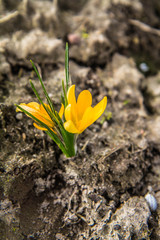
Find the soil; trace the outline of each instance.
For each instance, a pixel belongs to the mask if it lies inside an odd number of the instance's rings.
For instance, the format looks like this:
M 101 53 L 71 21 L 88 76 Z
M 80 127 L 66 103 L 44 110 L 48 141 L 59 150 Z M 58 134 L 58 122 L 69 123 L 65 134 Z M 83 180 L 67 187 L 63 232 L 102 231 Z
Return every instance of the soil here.
M 160 83 L 159 63 L 160 41 L 160 0 L 80 0 L 78 4 L 76 0 L 69 1 L 29 0 L 0 0 L 0 7 L 0 140 L 0 240 L 7 240 L 111 240 L 149 240 L 160 240 L 160 210 L 156 203 L 160 204 Z M 28 80 L 33 79 L 36 89 L 44 100 L 44 95 L 29 60 L 32 59 L 39 67 L 47 90 L 58 111 L 60 107 L 61 80 L 65 78 L 64 64 L 65 42 L 69 41 L 70 59 L 70 76 L 72 83 L 76 85 L 76 94 L 87 88 L 93 95 L 93 106 L 105 96 L 108 96 L 108 104 L 105 112 L 101 118 L 79 135 L 77 142 L 78 149 L 76 157 L 66 158 L 51 139 L 44 132 L 34 128 L 33 121 L 23 114 L 16 112 L 15 103 L 36 101 Z

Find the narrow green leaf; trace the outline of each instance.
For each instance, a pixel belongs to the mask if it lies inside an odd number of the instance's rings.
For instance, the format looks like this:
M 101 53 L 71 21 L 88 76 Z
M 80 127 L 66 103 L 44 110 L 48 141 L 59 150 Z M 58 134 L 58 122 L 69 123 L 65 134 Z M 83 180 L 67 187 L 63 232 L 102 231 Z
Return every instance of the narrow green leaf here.
M 55 113 L 53 117 L 54 118 L 54 122 L 56 125 L 57 131 L 61 136 L 61 129 L 64 129 L 62 120 L 61 119 L 58 113 L 55 111 Z M 50 109 L 48 107 L 48 111 L 51 116 L 52 114 L 52 113 Z
M 38 77 L 40 82 L 45 95 L 48 103 L 53 113 L 55 111 L 54 107 L 50 98 L 46 90 L 40 75 L 35 65 L 31 59 L 30 61 Z
M 68 43 L 66 43 L 65 56 L 65 68 L 66 82 L 66 93 L 68 91 L 69 85 L 69 50 Z
M 49 136 L 58 146 L 64 154 L 68 157 L 69 156 L 68 153 L 63 144 L 61 144 L 58 142 L 56 140 L 54 136 L 49 133 L 51 132 L 46 131 L 46 132 Z
M 36 89 L 35 88 L 35 87 L 32 81 L 30 79 L 30 82 L 32 89 L 34 92 L 39 101 L 42 105 L 50 117 L 55 124 L 56 122 L 55 113 L 55 109 L 54 112 L 51 112 L 49 108 L 46 107 L 39 95 Z
M 45 106 L 39 95 L 34 86 L 34 85 L 30 79 L 30 82 L 31 86 L 35 94 L 40 102 L 51 118 L 53 122 L 54 122 L 56 126 L 55 127 L 57 128 L 57 132 L 61 135 L 62 131 L 64 136 L 64 129 L 62 121 L 58 121 L 62 119 L 59 118 L 59 120 L 57 117 L 55 109 L 51 107 L 52 105 L 51 101 L 46 90 L 44 86 L 41 78 L 38 71 L 37 70 L 37 69 L 32 61 L 30 60 L 35 71 L 39 79 L 41 84 L 46 97 L 49 105 L 51 109 L 51 111 L 49 108 L 45 107 Z
M 67 98 L 66 92 L 64 84 L 64 80 L 62 78 L 62 86 L 64 98 L 65 103 L 64 104 L 65 108 L 66 107 L 68 103 Z
M 65 102 L 64 97 L 61 93 L 61 102 L 65 107 Z

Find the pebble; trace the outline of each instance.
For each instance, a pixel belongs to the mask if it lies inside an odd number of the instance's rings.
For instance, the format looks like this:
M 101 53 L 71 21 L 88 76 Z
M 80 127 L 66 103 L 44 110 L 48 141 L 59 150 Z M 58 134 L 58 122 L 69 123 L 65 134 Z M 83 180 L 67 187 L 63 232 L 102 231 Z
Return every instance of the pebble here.
M 50 93 L 47 95 L 51 98 L 54 96 L 52 95 L 54 94 Z
M 145 195 L 145 200 L 146 200 L 149 206 L 152 211 L 156 211 L 157 207 L 157 200 L 156 199 L 152 194 L 148 193 Z
M 149 68 L 147 64 L 145 63 L 141 63 L 139 66 L 140 70 L 143 72 L 148 72 L 149 70 Z
M 21 113 L 17 113 L 16 116 L 17 121 L 18 120 L 22 120 L 23 116 L 23 114 Z
M 103 129 L 107 129 L 108 127 L 108 122 L 106 121 L 105 120 L 102 126 Z
M 81 40 L 81 39 L 79 35 L 80 34 L 71 33 L 69 34 L 68 35 L 68 40 L 70 44 L 79 44 Z

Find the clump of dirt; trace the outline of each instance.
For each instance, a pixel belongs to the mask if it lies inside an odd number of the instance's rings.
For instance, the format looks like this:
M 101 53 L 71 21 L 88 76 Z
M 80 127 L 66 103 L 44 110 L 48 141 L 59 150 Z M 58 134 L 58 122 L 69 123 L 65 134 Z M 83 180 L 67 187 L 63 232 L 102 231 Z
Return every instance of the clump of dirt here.
M 0 5 L 0 60 L 0 136 L 1 142 L 0 149 L 1 153 L 0 162 L 0 238 L 4 240 L 8 239 L 19 240 L 36 239 L 34 240 L 70 239 L 74 240 L 145 239 L 160 239 L 159 210 L 153 211 L 150 204 L 144 199 L 148 191 L 160 205 L 160 160 L 159 156 L 160 152 L 159 81 L 158 57 L 160 32 L 159 33 L 160 6 L 158 0 L 150 1 L 113 0 L 109 1 L 99 0 L 77 1 L 33 1 L 29 0 L 19 1 L 1 0 Z M 70 74 L 72 83 L 76 84 L 76 90 L 77 94 L 84 89 L 88 89 L 93 95 L 93 106 L 106 95 L 108 99 L 108 104 L 104 115 L 80 135 L 77 140 L 78 150 L 76 157 L 66 159 L 52 140 L 43 132 L 33 127 L 33 121 L 21 113 L 17 113 L 15 108 L 14 103 L 37 101 L 29 85 L 29 78 L 33 79 L 36 88 L 42 98 L 44 97 L 41 87 L 33 71 L 29 59 L 35 61 L 43 77 L 46 88 L 58 111 L 60 107 L 61 82 L 64 77 L 64 53 L 66 40 L 70 43 Z

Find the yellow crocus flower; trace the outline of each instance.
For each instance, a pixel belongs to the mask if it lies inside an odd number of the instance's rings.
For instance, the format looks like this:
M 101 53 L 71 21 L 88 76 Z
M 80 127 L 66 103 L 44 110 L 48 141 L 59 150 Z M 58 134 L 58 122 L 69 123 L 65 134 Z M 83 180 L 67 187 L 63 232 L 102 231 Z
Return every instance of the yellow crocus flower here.
M 42 104 L 38 104 L 37 102 L 31 102 L 27 104 L 23 103 L 22 102 L 19 106 L 23 108 L 25 110 L 31 114 L 39 120 L 47 125 L 51 130 L 55 132 L 53 129 L 54 127 L 54 123 L 50 117 L 49 115 L 44 108 Z M 59 112 L 59 116 L 62 118 L 64 111 L 64 106 L 63 103 Z M 45 128 L 40 126 L 36 123 L 33 123 L 33 125 L 37 128 L 41 130 L 48 130 Z M 49 105 L 44 103 L 45 107 L 51 110 Z M 18 107 L 16 110 L 17 111 L 21 111 Z
M 73 133 L 79 134 L 83 132 L 86 128 L 96 121 L 103 113 L 106 107 L 107 103 L 107 99 L 106 95 L 95 107 L 90 106 L 92 105 L 92 97 L 91 93 L 87 90 L 83 90 L 79 95 L 77 100 L 76 102 L 75 91 L 75 85 L 73 85 L 68 89 L 67 96 L 68 104 L 65 109 L 65 118 L 66 122 L 64 123 L 64 127 L 68 132 Z

